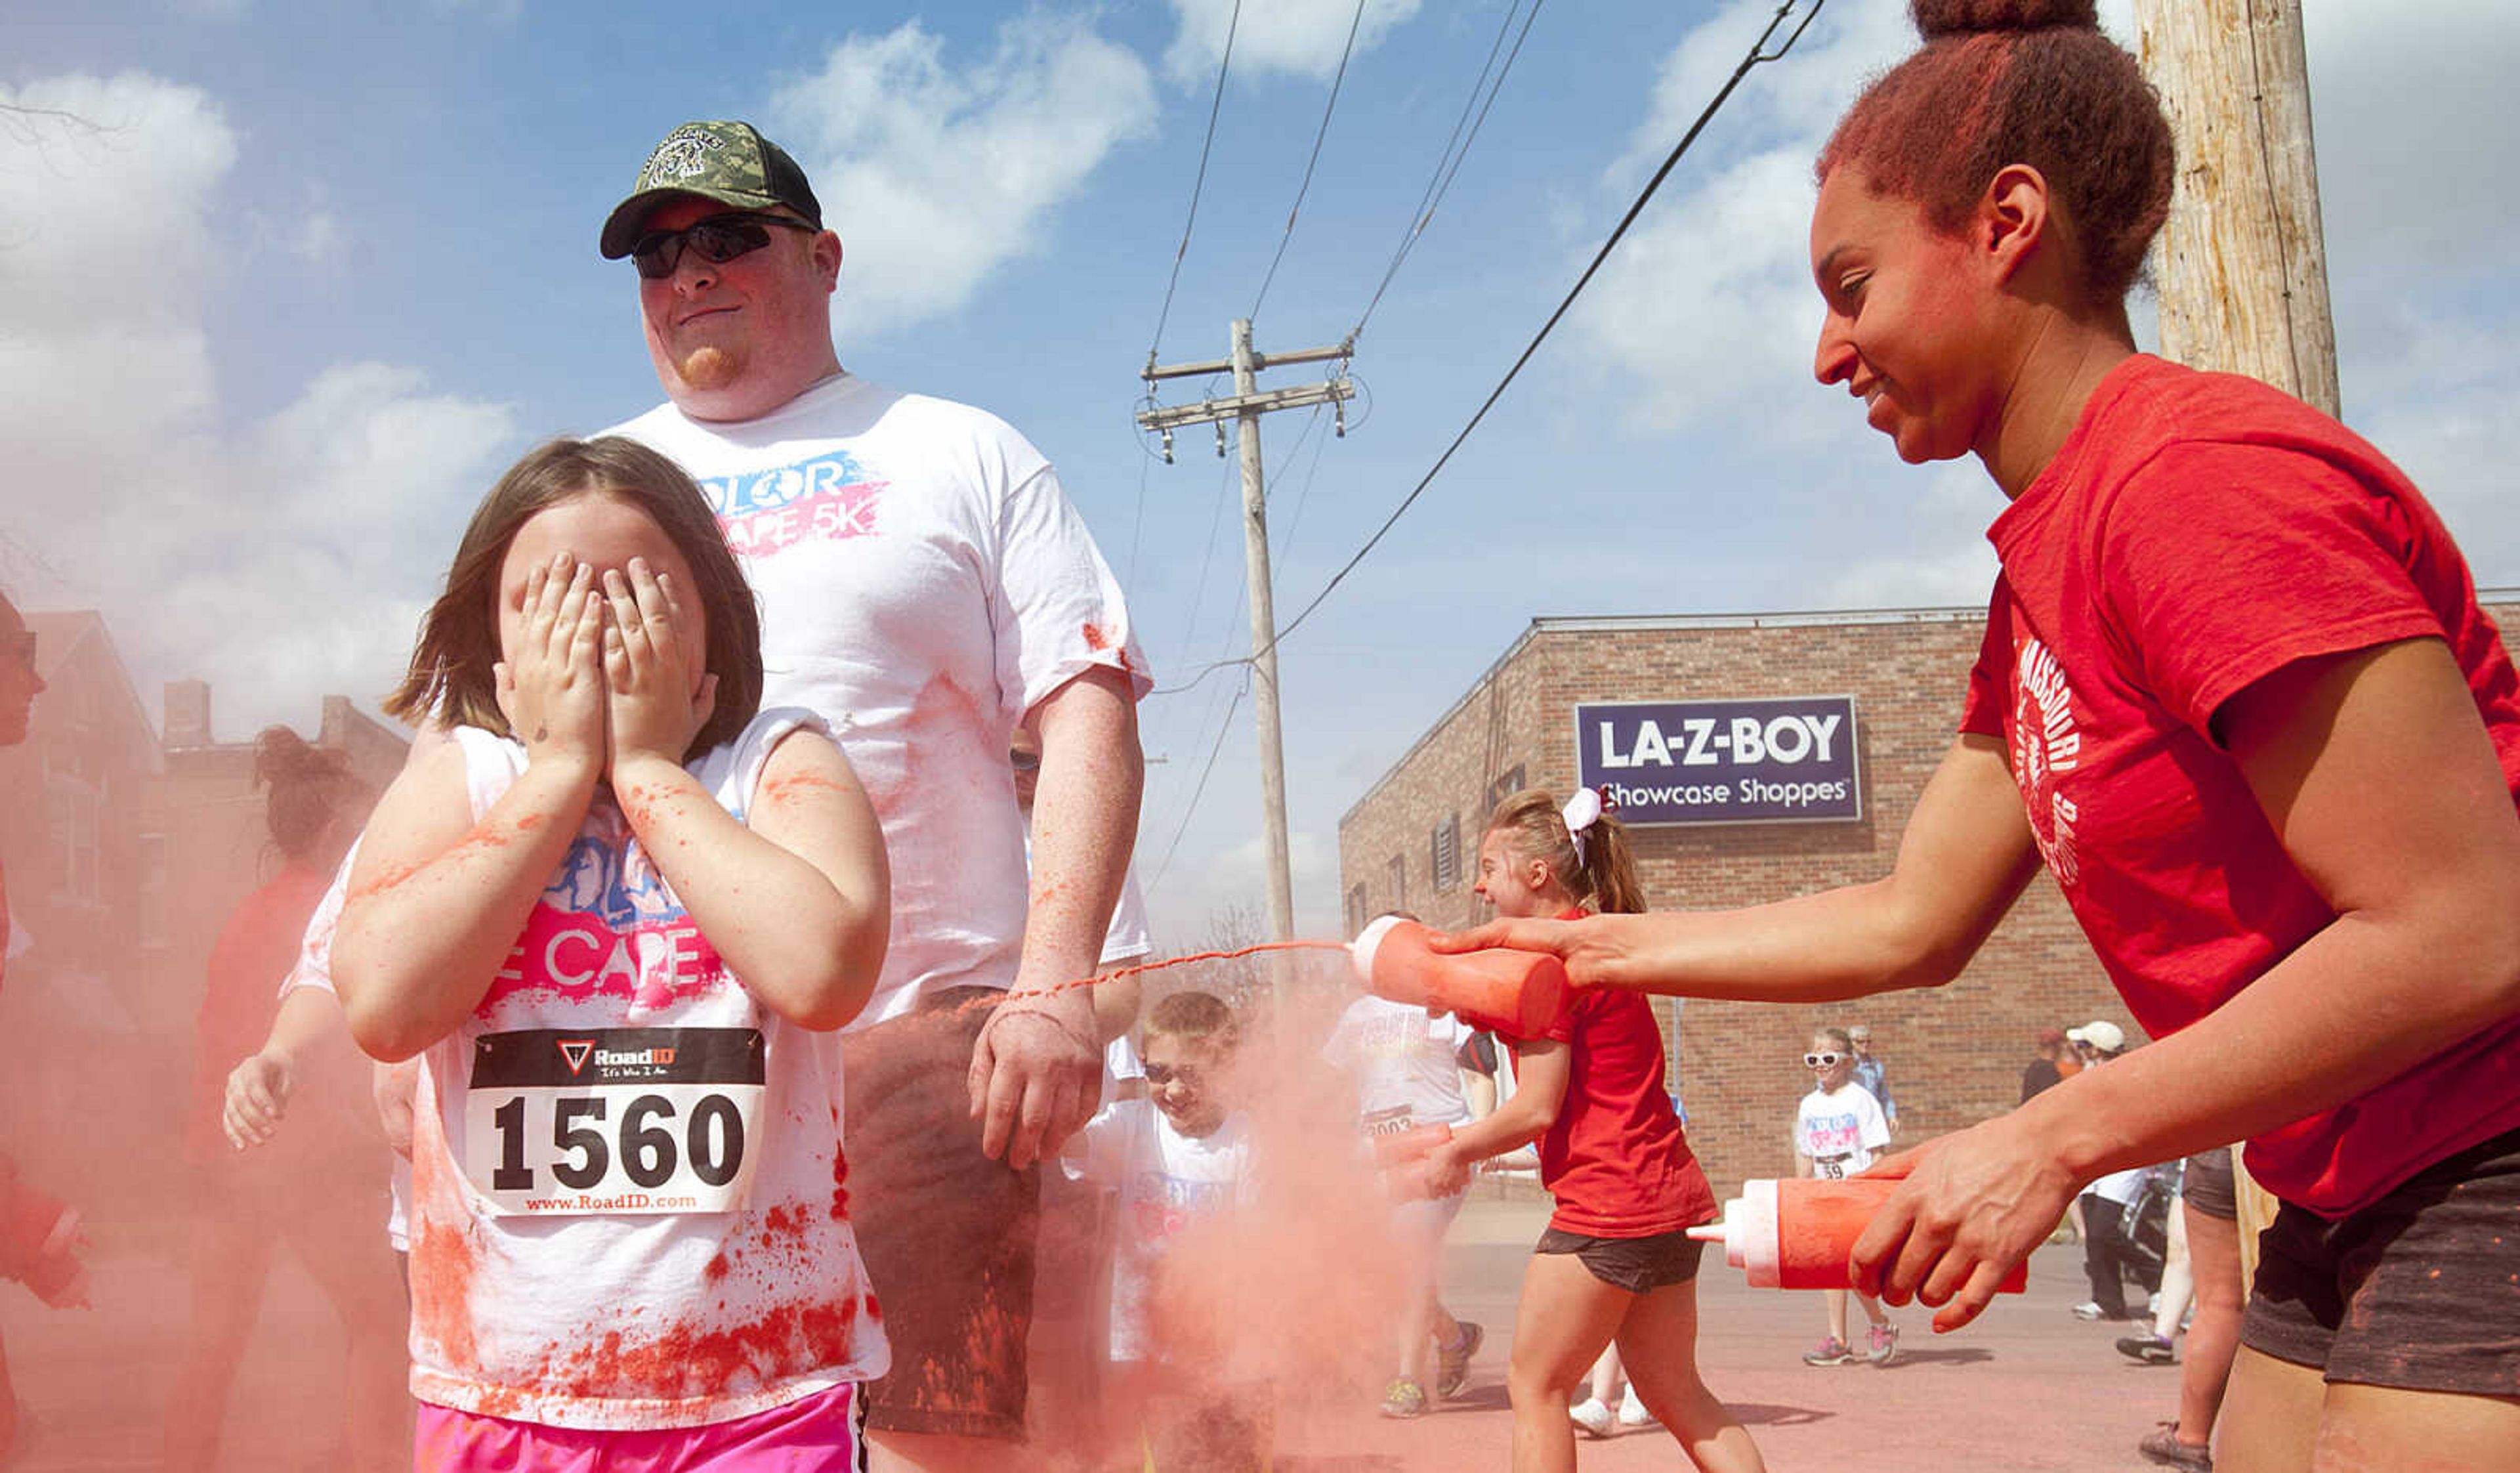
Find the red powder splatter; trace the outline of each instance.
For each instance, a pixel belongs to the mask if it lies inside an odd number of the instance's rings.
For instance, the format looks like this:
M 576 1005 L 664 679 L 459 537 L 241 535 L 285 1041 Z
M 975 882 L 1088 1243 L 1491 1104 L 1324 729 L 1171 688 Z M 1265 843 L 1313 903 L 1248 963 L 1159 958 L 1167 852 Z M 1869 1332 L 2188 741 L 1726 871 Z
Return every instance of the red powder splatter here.
M 1082 634 L 1090 650 L 1102 652 L 1112 648 L 1114 642 L 1110 634 L 1090 621 L 1083 623 Z
M 829 1217 L 835 1220 L 845 1220 L 849 1215 L 849 1194 L 847 1189 L 848 1168 L 845 1152 L 835 1147 L 834 1152 L 833 1174 L 834 1187 Z
M 638 1344 L 626 1344 L 619 1332 L 609 1333 L 593 1346 L 573 1348 L 536 1369 L 531 1380 L 572 1398 L 706 1398 L 790 1378 L 852 1359 L 860 1301 L 854 1298 L 773 1307 L 752 1322 L 712 1331 L 680 1328 Z
M 729 1270 L 729 1262 L 724 1252 L 720 1252 L 712 1257 L 704 1268 L 704 1276 L 707 1281 L 714 1282 L 723 1278 Z

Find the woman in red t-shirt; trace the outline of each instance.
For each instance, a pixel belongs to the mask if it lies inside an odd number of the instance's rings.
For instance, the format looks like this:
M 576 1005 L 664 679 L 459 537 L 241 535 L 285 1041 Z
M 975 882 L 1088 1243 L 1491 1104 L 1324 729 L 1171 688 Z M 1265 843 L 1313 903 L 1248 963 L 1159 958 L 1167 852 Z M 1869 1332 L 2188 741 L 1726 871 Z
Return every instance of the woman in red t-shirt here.
M 2091 1179 L 2249 1137 L 2248 1165 L 2286 1204 L 2268 1233 L 2224 1417 L 2228 1447 L 2285 1469 L 2357 1448 L 2368 1466 L 2512 1467 L 2520 1433 L 2520 1346 L 2507 1311 L 2520 1257 L 2520 681 L 2441 520 L 2387 459 L 2330 419 L 2260 384 L 2183 369 L 2136 351 L 2125 299 L 2168 208 L 2175 166 L 2170 129 L 2135 59 L 2097 31 L 2092 0 L 1915 0 L 1925 48 L 1868 87 L 1822 151 L 1809 251 L 1825 308 L 1815 372 L 1852 392 L 1910 463 L 1976 455 L 2008 502 L 1989 530 L 2002 565 L 1957 741 L 1918 800 L 1890 876 L 1868 884 L 1729 913 L 1499 923 L 1449 945 L 1517 944 L 1560 953 L 1576 981 L 1691 995 L 1812 1003 L 1950 981 L 2045 861 L 2136 1018 L 2161 1042 L 2042 1092 L 2011 1113 L 1892 1158 L 1880 1171 L 1909 1178 L 1852 1253 L 1859 1283 L 1940 1307 L 1939 1328 L 1970 1319 Z M 2203 1468 L 2207 1449 L 2184 1443 L 2147 1455 Z
M 1570 1394 L 1606 1347 L 1617 1343 L 1636 1394 L 1701 1469 L 1752 1473 L 1766 1466 L 1748 1434 L 1704 1386 L 1695 1367 L 1696 1273 L 1700 1247 L 1684 1230 L 1715 1217 L 1713 1193 L 1688 1146 L 1666 1090 L 1663 1036 L 1645 997 L 1603 989 L 1574 995 L 1544 1037 L 1513 1040 L 1517 1090 L 1491 1114 L 1459 1129 L 1430 1159 L 1429 1179 L 1438 1195 L 1461 1189 L 1476 1162 L 1538 1141 L 1542 1175 L 1557 1206 L 1526 1272 L 1508 1371 L 1516 1473 L 1574 1468 Z M 1508 799 L 1492 815 L 1478 850 L 1477 892 L 1507 917 L 1581 916 L 1593 908 L 1634 912 L 1644 903 L 1623 828 L 1588 790 L 1561 810 L 1550 794 L 1534 790 Z

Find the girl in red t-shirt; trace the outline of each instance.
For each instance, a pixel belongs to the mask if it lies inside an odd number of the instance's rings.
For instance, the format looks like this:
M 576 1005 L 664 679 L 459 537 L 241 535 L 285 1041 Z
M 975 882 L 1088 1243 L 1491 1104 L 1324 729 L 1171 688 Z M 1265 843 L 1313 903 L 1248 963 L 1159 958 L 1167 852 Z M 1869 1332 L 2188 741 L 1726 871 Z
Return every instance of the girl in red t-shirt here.
M 2172 131 L 2136 60 L 2097 30 L 2092 0 L 1913 0 L 1924 48 L 1867 88 L 1822 154 L 1809 257 L 1825 305 L 1815 364 L 1912 464 L 1975 455 L 2008 502 L 1989 529 L 2002 564 L 1957 741 L 1915 804 L 1891 875 L 1870 883 L 1732 913 L 1499 923 L 1447 943 L 1554 950 L 1576 981 L 1691 995 L 1809 1003 L 1951 981 L 2045 862 L 2136 1018 L 2159 1042 L 1884 1165 L 1908 1180 L 1852 1250 L 1857 1281 L 1892 1302 L 1945 1306 L 1938 1328 L 1965 1323 L 2094 1177 L 2249 1137 L 2248 1166 L 2285 1204 L 2268 1233 L 2223 1423 L 2256 1468 L 2301 1467 L 2356 1450 L 2358 1466 L 2510 1467 L 2520 1437 L 2520 1347 L 2506 1309 L 2520 1255 L 2520 682 L 2442 521 L 2384 456 L 2325 416 L 2256 382 L 2184 369 L 2136 351 L 2125 299 L 2171 206 Z M 2201 1469 L 2208 1450 L 2186 1442 L 2146 1455 Z
M 1438 1194 L 1458 1190 L 1476 1162 L 1538 1141 L 1542 1175 L 1557 1206 L 1527 1269 L 1508 1370 L 1516 1473 L 1574 1468 L 1571 1390 L 1613 1342 L 1625 1358 L 1632 1389 L 1701 1469 L 1752 1473 L 1766 1466 L 1748 1434 L 1702 1383 L 1695 1364 L 1697 1244 L 1684 1230 L 1716 1216 L 1712 1190 L 1688 1147 L 1665 1087 L 1663 1036 L 1646 999 L 1633 992 L 1602 990 L 1576 994 L 1543 1037 L 1514 1040 L 1517 1091 L 1492 1114 L 1462 1128 L 1431 1157 L 1430 1180 Z M 1581 916 L 1594 908 L 1636 912 L 1644 903 L 1623 828 L 1588 790 L 1561 810 L 1549 793 L 1528 790 L 1500 805 L 1480 841 L 1475 891 L 1507 917 Z

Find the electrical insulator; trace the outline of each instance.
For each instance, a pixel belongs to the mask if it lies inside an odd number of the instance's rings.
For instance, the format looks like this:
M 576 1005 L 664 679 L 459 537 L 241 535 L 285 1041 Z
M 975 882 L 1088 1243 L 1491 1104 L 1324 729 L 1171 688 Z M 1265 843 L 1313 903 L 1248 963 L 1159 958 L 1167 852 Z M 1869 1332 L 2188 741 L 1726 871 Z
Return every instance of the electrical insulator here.
M 1161 433 L 1161 456 L 1164 463 L 1170 465 L 1174 463 L 1173 432 L 1167 427 Z
M 1345 435 L 1344 399 L 1334 400 L 1334 437 L 1343 439 Z
M 1216 437 L 1216 451 L 1218 458 L 1224 458 L 1227 453 L 1227 441 L 1223 420 L 1215 421 Z

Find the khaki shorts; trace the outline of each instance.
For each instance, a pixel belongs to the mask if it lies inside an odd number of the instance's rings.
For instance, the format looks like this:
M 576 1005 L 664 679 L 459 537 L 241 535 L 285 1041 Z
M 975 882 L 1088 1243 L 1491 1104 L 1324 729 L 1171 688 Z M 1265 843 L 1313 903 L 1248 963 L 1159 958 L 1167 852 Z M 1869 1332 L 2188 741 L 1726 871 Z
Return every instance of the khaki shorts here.
M 845 1128 L 852 1220 L 892 1349 L 892 1370 L 868 1387 L 866 1422 L 872 1430 L 1018 1440 L 1024 1431 L 1027 1383 L 1025 1347 L 1032 1314 L 1040 1184 L 1038 1168 L 1017 1172 L 980 1153 L 980 1124 L 969 1117 L 967 1080 L 973 1044 L 1002 991 L 968 987 L 930 996 L 915 1012 L 842 1036 Z

